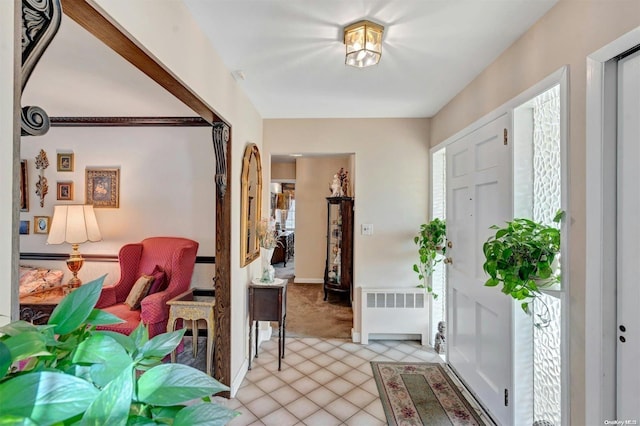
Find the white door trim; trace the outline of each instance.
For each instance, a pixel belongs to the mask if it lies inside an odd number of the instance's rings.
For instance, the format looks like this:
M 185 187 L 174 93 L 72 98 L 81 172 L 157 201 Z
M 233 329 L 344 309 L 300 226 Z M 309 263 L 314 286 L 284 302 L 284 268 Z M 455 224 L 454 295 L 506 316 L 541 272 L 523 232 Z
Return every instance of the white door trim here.
M 616 262 L 615 218 L 616 212 L 615 196 L 616 192 L 616 136 L 617 119 L 616 115 L 617 67 L 615 61 L 609 61 L 640 43 L 640 26 L 603 47 L 587 57 L 586 132 L 586 245 L 586 269 L 585 382 L 586 418 L 599 422 L 615 418 L 616 408 L 615 333 L 605 333 L 605 330 L 616 330 L 616 305 L 615 292 Z

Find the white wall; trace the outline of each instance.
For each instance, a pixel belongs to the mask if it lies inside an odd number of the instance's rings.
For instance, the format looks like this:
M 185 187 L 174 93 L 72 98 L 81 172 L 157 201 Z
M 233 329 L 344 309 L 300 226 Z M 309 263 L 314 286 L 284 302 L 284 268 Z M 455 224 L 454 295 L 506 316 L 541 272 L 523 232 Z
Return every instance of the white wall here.
M 245 268 L 240 268 L 240 185 L 241 163 L 245 145 L 251 141 L 262 148 L 262 118 L 241 90 L 183 4 L 176 1 L 154 2 L 153 7 L 149 7 L 149 2 L 142 0 L 119 2 L 104 0 L 94 0 L 115 24 L 123 28 L 177 77 L 198 94 L 201 99 L 210 106 L 232 125 L 232 147 L 229 179 L 231 194 L 231 318 L 231 377 L 234 382 L 233 392 L 246 371 L 248 348 L 247 338 L 248 332 L 247 289 L 251 278 L 259 273 L 259 262 L 254 262 Z M 268 156 L 263 156 L 263 176 L 268 176 Z M 264 194 L 268 194 L 268 185 L 266 185 Z
M 0 1 L 0 295 L 0 325 L 7 323 L 13 314 L 14 320 L 17 316 L 17 300 L 18 288 L 11 283 L 17 282 L 17 269 L 18 241 L 17 236 L 18 216 L 16 207 L 18 203 L 17 187 L 19 164 L 19 111 L 20 69 L 20 30 L 21 22 L 18 18 L 21 10 L 20 1 Z
M 266 154 L 277 155 L 298 152 L 313 154 L 324 153 L 354 153 L 355 163 L 353 181 L 357 182 L 354 222 L 354 288 L 360 286 L 371 288 L 398 287 L 414 287 L 419 283 L 412 266 L 417 256 L 413 238 L 428 216 L 429 119 L 271 119 L 264 122 L 264 150 Z M 373 224 L 374 233 L 370 236 L 361 235 L 360 230 L 363 223 Z M 324 239 L 320 241 L 300 241 L 296 237 L 296 251 L 300 244 L 325 244 Z M 359 312 L 354 310 L 354 316 L 357 322 Z M 360 328 L 356 322 L 356 332 Z
M 587 79 L 586 56 L 640 25 L 640 2 L 633 0 L 608 1 L 592 0 L 562 0 L 545 15 L 439 112 L 432 120 L 431 143 L 435 145 L 524 91 L 563 66 L 569 64 L 568 104 L 569 108 L 568 127 L 569 212 L 568 221 L 571 225 L 569 236 L 569 281 L 568 285 L 570 321 L 569 328 L 571 424 L 593 424 L 595 419 L 585 419 L 585 352 L 595 350 L 585 346 L 585 317 L 588 313 L 585 308 L 585 278 L 586 274 L 585 253 L 586 224 L 585 199 L 587 189 L 585 185 L 586 167 L 585 157 L 586 107 L 586 83 Z
M 29 212 L 21 212 L 20 219 L 30 221 L 30 235 L 20 235 L 20 251 L 40 253 L 70 253 L 70 244 L 46 245 L 47 235 L 33 234 L 33 216 L 51 216 L 55 204 L 85 204 L 85 168 L 90 167 L 120 168 L 120 194 L 119 208 L 96 208 L 96 215 L 103 239 L 99 242 L 81 244 L 80 251 L 84 254 L 117 255 L 122 245 L 154 236 L 173 236 L 189 238 L 199 242 L 198 256 L 215 256 L 215 188 L 214 184 L 215 160 L 210 127 L 52 127 L 46 135 L 36 138 L 22 138 L 21 157 L 27 160 L 29 179 Z M 78 275 L 85 282 L 105 273 L 109 274 L 106 281 L 109 285 L 119 278 L 118 263 L 88 262 Z M 46 151 L 50 166 L 44 170 L 50 190 L 45 198 L 44 207 L 40 207 L 39 198 L 34 192 L 39 172 L 35 165 L 35 158 L 42 148 Z M 215 271 L 213 264 L 198 264 L 192 281 L 194 286 L 211 287 Z M 74 152 L 74 172 L 57 172 L 56 162 L 57 152 Z M 74 185 L 74 201 L 57 201 L 57 181 L 71 181 Z M 64 282 L 71 277 L 63 261 L 56 266 L 65 272 Z M 24 261 L 20 263 L 41 265 L 40 262 Z

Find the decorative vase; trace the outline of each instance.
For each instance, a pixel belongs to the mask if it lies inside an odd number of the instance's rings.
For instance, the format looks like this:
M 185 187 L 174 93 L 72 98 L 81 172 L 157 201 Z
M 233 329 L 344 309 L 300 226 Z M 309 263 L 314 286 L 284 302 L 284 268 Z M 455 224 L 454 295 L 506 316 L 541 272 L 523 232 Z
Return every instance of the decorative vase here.
M 271 263 L 271 259 L 275 248 L 266 248 L 260 247 L 261 257 L 261 263 L 262 269 L 261 282 L 268 283 L 273 283 L 275 276 L 275 270 Z

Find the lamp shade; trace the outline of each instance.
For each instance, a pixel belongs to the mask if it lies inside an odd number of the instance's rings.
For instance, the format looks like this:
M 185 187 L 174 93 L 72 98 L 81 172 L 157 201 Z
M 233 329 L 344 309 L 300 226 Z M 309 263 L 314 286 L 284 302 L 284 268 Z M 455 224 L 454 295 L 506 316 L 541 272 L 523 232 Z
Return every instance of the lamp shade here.
M 94 242 L 102 240 L 101 234 L 98 226 L 94 210 L 92 205 L 58 205 L 54 207 L 54 212 L 49 234 L 47 240 L 47 244 L 60 244 L 64 243 L 79 244 L 89 241 Z
M 369 21 L 363 20 L 347 26 L 344 30 L 344 42 L 346 46 L 346 55 L 345 64 L 360 68 L 378 64 L 381 57 L 382 51 L 382 38 L 384 27 Z

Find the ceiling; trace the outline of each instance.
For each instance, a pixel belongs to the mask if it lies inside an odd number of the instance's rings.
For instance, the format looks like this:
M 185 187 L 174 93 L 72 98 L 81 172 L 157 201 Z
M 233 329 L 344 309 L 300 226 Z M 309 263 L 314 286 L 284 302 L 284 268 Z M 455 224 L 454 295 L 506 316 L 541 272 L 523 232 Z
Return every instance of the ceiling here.
M 557 2 L 556 0 L 232 0 L 183 0 L 227 67 L 264 118 L 403 117 L 431 117 L 437 112 Z M 382 58 L 379 65 L 363 69 L 352 68 L 344 64 L 345 47 L 342 41 L 344 26 L 362 19 L 368 19 L 385 26 Z
M 225 63 L 263 118 L 431 117 L 437 112 L 554 4 L 556 0 L 183 0 Z M 22 105 L 39 105 L 51 116 L 193 116 L 194 112 L 64 14 L 60 29 L 34 70 L 22 96 Z M 378 65 L 363 69 L 350 68 L 344 64 L 343 26 L 362 19 L 369 19 L 385 26 L 382 60 Z M 239 69 L 245 78 L 239 78 Z

